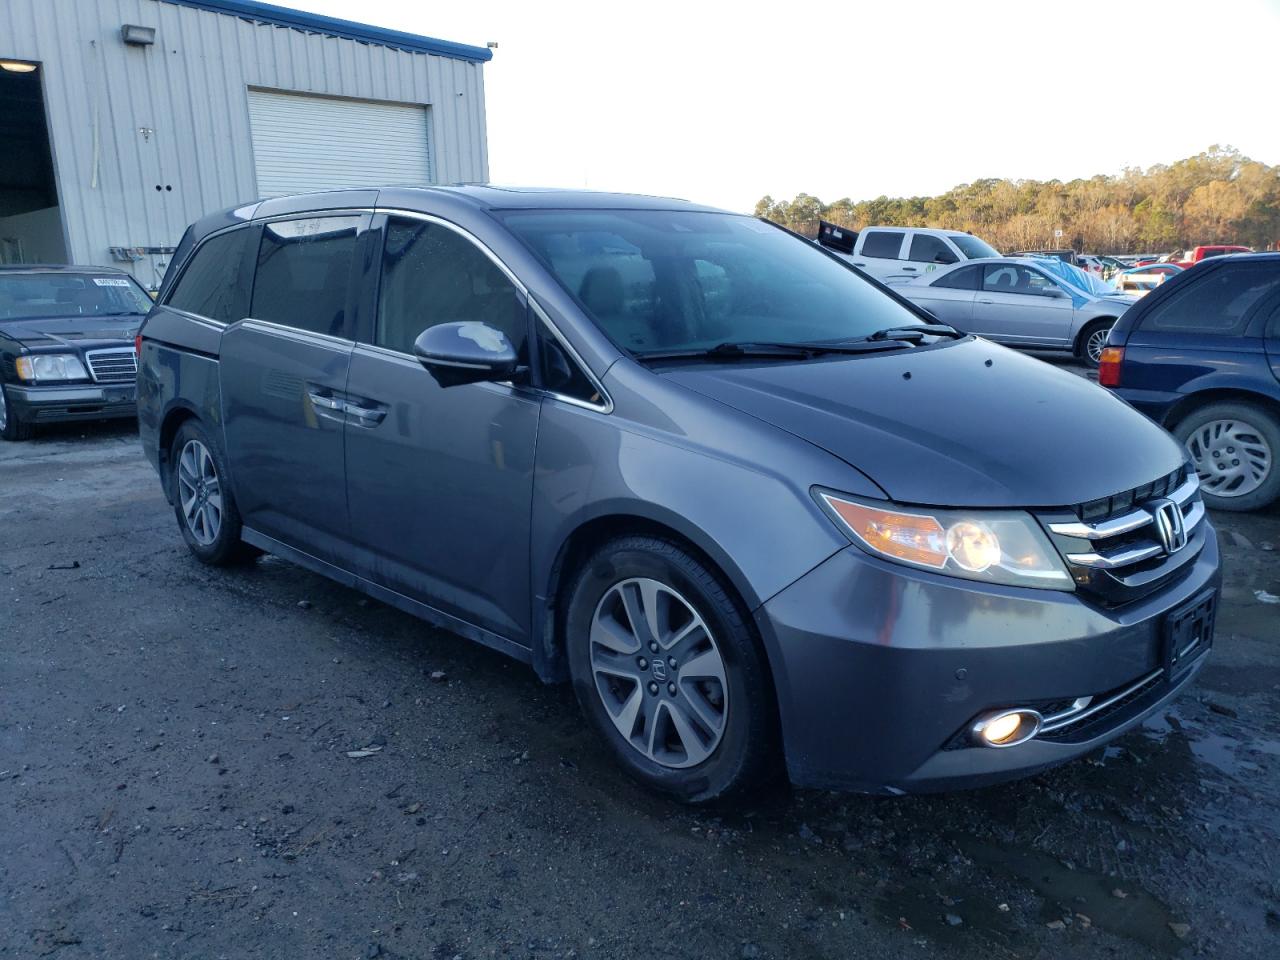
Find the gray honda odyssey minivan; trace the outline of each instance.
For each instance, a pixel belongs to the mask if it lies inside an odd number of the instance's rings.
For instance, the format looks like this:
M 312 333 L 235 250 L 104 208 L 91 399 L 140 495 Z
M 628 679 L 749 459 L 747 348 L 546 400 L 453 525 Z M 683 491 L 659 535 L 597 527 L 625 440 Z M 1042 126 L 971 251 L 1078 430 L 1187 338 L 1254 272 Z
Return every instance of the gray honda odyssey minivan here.
M 884 792 L 961 788 L 1021 776 L 1086 753 L 1139 723 L 1183 688 L 1206 660 L 1220 579 L 1216 540 L 1180 446 L 1141 415 L 1086 380 L 948 327 L 820 248 L 770 223 L 674 200 L 575 192 L 466 187 L 348 191 L 266 200 L 205 218 L 187 230 L 138 343 L 140 433 L 192 552 L 205 563 L 232 564 L 266 550 L 525 662 L 546 682 L 571 680 L 585 715 L 629 774 L 689 803 L 735 794 L 783 770 L 795 784 Z

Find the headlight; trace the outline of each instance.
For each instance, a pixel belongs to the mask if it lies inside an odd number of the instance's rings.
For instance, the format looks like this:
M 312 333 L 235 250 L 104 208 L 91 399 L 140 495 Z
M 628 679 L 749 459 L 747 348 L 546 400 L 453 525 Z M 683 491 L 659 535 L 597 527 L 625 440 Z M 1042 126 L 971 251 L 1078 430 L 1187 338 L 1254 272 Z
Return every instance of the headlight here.
M 1062 561 L 1037 523 L 1027 514 L 1016 511 L 976 510 L 938 510 L 922 508 L 891 508 L 888 504 L 856 501 L 833 493 L 817 491 L 821 503 L 857 545 L 877 556 L 908 565 L 966 579 L 1048 589 L 1073 590 L 1073 582 Z
M 36 383 L 90 379 L 81 360 L 75 354 L 37 354 L 17 357 L 16 366 L 18 376 L 23 380 Z

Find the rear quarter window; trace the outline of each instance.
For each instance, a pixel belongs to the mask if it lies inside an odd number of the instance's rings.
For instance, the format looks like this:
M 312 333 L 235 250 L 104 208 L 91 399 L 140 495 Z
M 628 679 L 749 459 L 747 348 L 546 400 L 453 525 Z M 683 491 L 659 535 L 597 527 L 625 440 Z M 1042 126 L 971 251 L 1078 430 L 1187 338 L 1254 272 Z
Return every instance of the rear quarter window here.
M 896 231 L 870 231 L 863 234 L 863 244 L 860 256 L 887 259 L 899 259 L 904 233 Z
M 1264 299 L 1280 290 L 1280 265 L 1273 263 L 1240 263 L 1224 266 L 1205 276 L 1197 277 L 1154 308 L 1142 321 L 1141 330 L 1155 332 L 1225 336 L 1243 335 L 1257 305 Z
M 198 248 L 178 279 L 166 302 L 168 306 L 226 324 L 242 319 L 248 314 L 249 296 L 243 268 L 248 247 L 256 237 L 257 230 L 249 228 L 239 228 L 210 238 Z

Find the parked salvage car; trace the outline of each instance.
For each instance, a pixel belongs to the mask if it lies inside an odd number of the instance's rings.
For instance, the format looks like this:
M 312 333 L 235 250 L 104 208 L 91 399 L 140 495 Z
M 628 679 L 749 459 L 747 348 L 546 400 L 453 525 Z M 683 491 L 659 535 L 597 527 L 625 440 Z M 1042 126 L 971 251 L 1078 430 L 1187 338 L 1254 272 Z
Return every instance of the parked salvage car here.
M 27 439 L 39 424 L 61 421 L 129 417 L 136 415 L 134 336 L 153 302 L 140 285 L 123 271 L 103 267 L 0 265 L 0 438 L 11 441 Z
M 544 681 L 571 680 L 584 713 L 623 768 L 645 784 L 690 803 L 744 791 L 783 768 L 796 784 L 888 792 L 966 787 L 1024 775 L 1096 749 L 1175 697 L 1206 660 L 1220 575 L 1216 540 L 1181 449 L 1163 430 L 1091 382 L 947 327 L 813 243 L 767 222 L 674 200 L 589 193 L 465 187 L 353 191 L 266 200 L 199 221 L 185 235 L 140 340 L 140 434 L 193 555 L 219 565 L 266 550 L 530 664 Z
M 1280 499 L 1280 253 L 1216 257 L 1168 281 L 1121 318 L 1112 331 L 1099 368 L 1099 381 L 1171 431 L 1185 446 L 1199 476 L 1205 500 L 1213 508 L 1241 511 L 1261 508 Z
M 1137 298 L 1119 293 L 1109 283 L 1055 258 L 1028 257 L 988 259 L 979 264 L 959 264 L 895 287 L 897 291 L 942 321 L 960 329 L 1010 346 L 1073 352 L 1078 358 L 1096 366 L 1110 326 Z
M 883 281 L 906 280 L 931 273 L 940 267 L 964 261 L 999 256 L 999 252 L 979 238 L 957 230 L 871 226 L 856 231 L 820 220 L 817 241 L 862 271 Z
M 1182 272 L 1184 268 L 1172 263 L 1152 264 L 1141 267 L 1131 267 L 1120 271 L 1110 279 L 1118 292 L 1131 294 L 1135 296 L 1143 296 L 1170 278 Z

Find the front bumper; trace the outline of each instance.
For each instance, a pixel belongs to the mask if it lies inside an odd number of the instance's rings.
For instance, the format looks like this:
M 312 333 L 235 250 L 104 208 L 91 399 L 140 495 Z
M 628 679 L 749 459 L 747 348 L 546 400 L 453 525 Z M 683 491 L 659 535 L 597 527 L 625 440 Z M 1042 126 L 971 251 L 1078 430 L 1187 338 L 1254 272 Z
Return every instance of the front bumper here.
M 767 646 L 779 702 L 788 771 L 795 785 L 882 793 L 917 792 L 973 787 L 1024 776 L 1088 753 L 1136 725 L 1179 693 L 1204 664 L 1203 654 L 1171 682 L 1164 674 L 1067 737 L 1045 735 L 1006 749 L 970 746 L 959 734 L 987 710 L 1067 700 L 1124 690 L 1163 667 L 1163 615 L 1221 584 L 1216 537 L 1206 521 L 1205 546 L 1185 577 L 1147 597 L 1117 609 L 1102 609 L 1074 593 L 991 586 L 926 573 L 875 559 L 851 545 L 767 602 L 755 616 Z
M 105 385 L 4 385 L 11 415 L 28 422 L 39 423 L 99 419 L 136 416 L 136 387 L 134 383 Z

